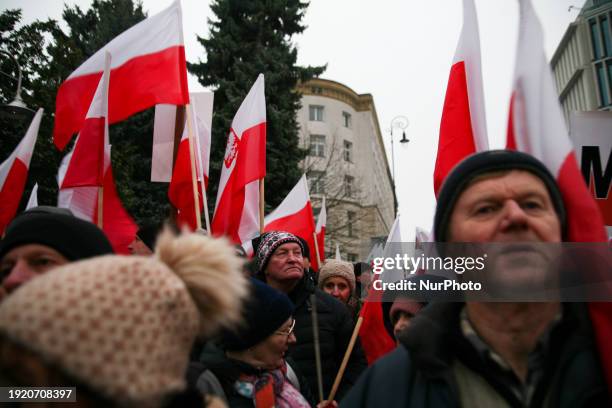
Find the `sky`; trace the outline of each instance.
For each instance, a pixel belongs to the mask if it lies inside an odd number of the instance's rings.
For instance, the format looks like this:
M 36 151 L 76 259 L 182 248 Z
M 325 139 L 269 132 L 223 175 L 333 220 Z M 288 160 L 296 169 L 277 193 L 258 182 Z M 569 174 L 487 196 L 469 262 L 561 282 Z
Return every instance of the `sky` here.
M 298 50 L 298 65 L 327 65 L 327 70 L 321 77 L 342 83 L 359 93 L 371 93 L 373 97 L 390 164 L 391 121 L 397 116 L 404 116 L 410 122 L 405 130 L 410 143 L 398 144 L 402 130 L 394 128 L 395 174 L 403 241 L 413 241 L 416 225 L 430 231 L 434 213 L 433 176 L 440 120 L 449 72 L 462 24 L 462 0 L 311 0 L 304 19 L 306 30 L 292 39 Z M 475 0 L 480 33 L 482 67 L 487 126 L 490 148 L 502 148 L 504 144 L 518 33 L 518 0 Z M 550 59 L 568 26 L 577 16 L 584 0 L 531 0 L 543 27 L 546 55 Z M 204 50 L 195 38 L 208 35 L 207 19 L 212 18 L 208 0 L 182 0 L 185 45 L 187 60 L 194 62 L 204 58 Z M 93 0 L 0 0 L 0 9 L 22 8 L 25 23 L 50 17 L 60 20 L 64 3 L 87 9 Z M 143 0 L 143 6 L 150 16 L 167 7 L 172 0 Z M 190 78 L 190 90 L 202 89 L 194 78 Z

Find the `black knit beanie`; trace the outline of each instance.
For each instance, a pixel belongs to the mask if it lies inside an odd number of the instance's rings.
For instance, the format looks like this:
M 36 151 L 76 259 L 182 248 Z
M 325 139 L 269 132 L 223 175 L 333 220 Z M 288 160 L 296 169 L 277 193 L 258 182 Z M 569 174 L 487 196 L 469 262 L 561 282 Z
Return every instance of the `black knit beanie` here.
M 146 223 L 141 226 L 136 234 L 136 235 L 151 251 L 155 251 L 155 245 L 159 234 L 163 228 L 163 224 L 159 223 Z
M 106 254 L 112 254 L 113 250 L 109 241 L 103 232 L 94 224 L 66 214 L 35 211 L 26 211 L 18 216 L 9 224 L 4 238 L 0 243 L 0 259 L 13 248 L 28 244 L 40 244 L 52 248 L 71 261 L 83 259 Z
M 294 305 L 285 294 L 256 279 L 251 278 L 251 295 L 248 301 L 243 305 L 243 318 L 244 322 L 242 326 L 232 331 L 226 331 L 221 337 L 221 343 L 224 349 L 232 351 L 238 351 L 245 350 L 256 345 L 280 329 L 283 324 L 294 313 Z
M 560 220 L 562 235 L 565 236 L 566 228 L 566 213 L 560 190 L 554 178 L 545 165 L 532 156 L 521 152 L 510 150 L 490 150 L 470 155 L 454 167 L 445 180 L 439 192 L 434 220 L 434 233 L 436 242 L 446 242 L 448 238 L 448 228 L 452 212 L 459 197 L 472 180 L 481 175 L 492 172 L 510 170 L 524 170 L 529 172 L 541 179 L 545 185 L 549 193 L 556 212 Z

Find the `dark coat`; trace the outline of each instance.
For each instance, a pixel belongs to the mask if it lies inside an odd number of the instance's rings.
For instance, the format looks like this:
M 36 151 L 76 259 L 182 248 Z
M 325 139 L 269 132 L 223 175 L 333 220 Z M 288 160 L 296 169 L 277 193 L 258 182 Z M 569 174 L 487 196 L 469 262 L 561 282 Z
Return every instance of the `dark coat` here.
M 357 384 L 341 402 L 340 407 L 460 407 L 458 391 L 452 368 L 453 359 L 457 359 L 471 370 L 483 378 L 513 407 L 522 407 L 521 403 L 498 383 L 470 343 L 462 336 L 459 325 L 459 314 L 463 303 L 433 303 L 414 318 L 409 329 L 402 334 L 401 343 L 394 351 L 378 361 L 361 376 Z M 544 406 L 546 395 L 551 396 L 546 407 L 595 407 L 612 406 L 604 381 L 601 365 L 598 359 L 591 326 L 586 309 L 583 304 L 565 304 L 562 321 L 553 329 L 550 338 L 550 347 L 545 364 L 543 379 L 536 388 L 531 404 L 535 407 Z
M 312 280 L 304 277 L 297 286 L 289 295 L 295 306 L 294 316 L 296 320 L 295 333 L 298 342 L 290 347 L 288 354 L 296 364 L 298 369 L 306 378 L 313 393 L 318 394 L 311 310 L 312 310 L 310 296 L 313 292 L 316 297 L 316 307 L 318 319 L 324 398 L 328 396 L 350 340 L 355 323 L 347 307 L 331 296 L 317 288 Z M 367 365 L 359 340 L 357 340 L 342 380 L 336 399 L 341 398 L 356 381 Z
M 228 407 L 247 407 L 252 408 L 254 405 L 252 399 L 240 395 L 234 388 L 234 384 L 241 374 L 252 375 L 256 375 L 260 374 L 259 370 L 245 363 L 228 358 L 223 350 L 216 344 L 209 342 L 203 350 L 200 359 L 200 363 L 191 363 L 190 368 L 193 372 L 187 376 L 190 387 L 195 389 L 198 378 L 207 370 L 211 371 L 219 382 L 223 390 Z M 299 390 L 304 397 L 312 406 L 316 405 L 305 378 L 295 368 L 295 363 L 288 360 L 287 363 L 293 367 L 300 385 Z

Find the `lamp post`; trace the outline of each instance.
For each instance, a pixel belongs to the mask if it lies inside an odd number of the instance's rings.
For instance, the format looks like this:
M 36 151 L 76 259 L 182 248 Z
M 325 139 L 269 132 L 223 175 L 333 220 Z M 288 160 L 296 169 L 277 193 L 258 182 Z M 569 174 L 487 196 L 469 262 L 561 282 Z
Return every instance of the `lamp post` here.
M 0 71 L 2 74 L 16 81 L 17 83 L 17 87 L 14 99 L 9 103 L 5 105 L 2 105 L 2 110 L 7 112 L 2 116 L 8 115 L 8 117 L 4 117 L 4 119 L 9 119 L 13 120 L 19 117 L 25 118 L 26 116 L 30 116 L 36 112 L 28 107 L 23 101 L 21 96 L 22 88 L 22 70 L 17 59 L 11 53 L 1 50 L 0 53 L 9 57 L 14 63 L 17 68 L 18 75 L 17 79 L 4 71 Z
M 396 127 L 402 130 L 402 137 L 400 141 L 401 144 L 405 144 L 409 142 L 409 138 L 407 140 L 405 131 L 409 124 L 409 120 L 405 116 L 399 115 L 392 119 L 390 127 L 391 146 L 392 160 L 392 180 L 393 184 L 394 206 L 394 211 L 397 215 L 397 206 L 398 206 L 396 193 L 395 188 L 395 173 L 394 150 L 393 141 L 394 135 L 393 131 Z

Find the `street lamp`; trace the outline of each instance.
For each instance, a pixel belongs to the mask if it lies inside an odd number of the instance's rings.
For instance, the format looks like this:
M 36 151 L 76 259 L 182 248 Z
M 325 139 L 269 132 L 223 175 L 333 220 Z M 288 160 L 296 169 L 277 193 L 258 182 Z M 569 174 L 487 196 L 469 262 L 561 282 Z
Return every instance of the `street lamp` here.
M 10 78 L 17 81 L 17 87 L 15 96 L 13 100 L 9 103 L 3 106 L 4 110 L 10 111 L 9 116 L 25 116 L 36 112 L 29 108 L 23 101 L 21 96 L 22 88 L 21 86 L 22 82 L 22 70 L 17 59 L 13 55 L 6 51 L 0 50 L 0 54 L 1 53 L 9 57 L 15 64 L 17 68 L 18 73 L 18 77 L 16 78 L 6 72 L 0 71 L 1 73 Z
M 409 126 L 409 120 L 404 116 L 400 115 L 393 118 L 391 122 L 390 132 L 391 138 L 392 162 L 392 178 L 395 183 L 395 170 L 394 159 L 393 136 L 393 129 L 398 128 L 402 130 L 402 138 L 399 142 L 403 144 L 410 142 L 406 137 L 405 129 Z
M 395 187 L 395 164 L 394 159 L 393 132 L 396 127 L 402 130 L 402 137 L 400 141 L 401 144 L 405 144 L 409 142 L 409 139 L 406 138 L 406 133 L 405 131 L 409 124 L 409 120 L 405 116 L 399 115 L 392 119 L 390 127 L 391 144 L 392 162 L 392 180 L 393 184 L 394 206 L 394 211 L 397 215 L 397 209 L 398 205 Z

